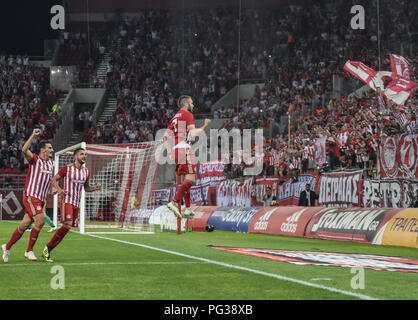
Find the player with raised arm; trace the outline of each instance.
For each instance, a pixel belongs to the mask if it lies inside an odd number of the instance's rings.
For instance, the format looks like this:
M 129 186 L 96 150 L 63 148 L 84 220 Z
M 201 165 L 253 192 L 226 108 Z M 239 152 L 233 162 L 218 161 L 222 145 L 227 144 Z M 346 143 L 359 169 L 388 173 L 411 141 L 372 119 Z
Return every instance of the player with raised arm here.
M 55 233 L 50 241 L 43 249 L 42 256 L 46 262 L 54 262 L 50 257 L 50 253 L 62 240 L 72 227 L 76 227 L 80 208 L 80 203 L 82 188 L 87 192 L 93 192 L 101 189 L 101 185 L 97 183 L 94 187 L 89 184 L 90 172 L 84 165 L 86 161 L 86 151 L 82 148 L 78 148 L 73 152 L 74 159 L 74 163 L 63 166 L 53 178 L 51 182 L 53 187 L 57 190 L 58 194 L 61 198 L 60 205 L 62 226 Z M 58 181 L 63 179 L 63 189 L 59 186 Z
M 27 249 L 24 255 L 27 260 L 36 261 L 37 259 L 33 252 L 33 248 L 37 240 L 39 234 L 45 222 L 43 210 L 44 204 L 46 200 L 47 194 L 50 189 L 51 180 L 53 173 L 54 161 L 51 159 L 54 151 L 50 142 L 43 140 L 39 142 L 39 154 L 34 154 L 29 150 L 35 137 L 39 137 L 41 133 L 40 129 L 34 129 L 32 134 L 22 148 L 22 152 L 29 163 L 29 169 L 26 178 L 23 200 L 25 211 L 23 219 L 12 235 L 9 241 L 1 246 L 3 252 L 2 257 L 4 262 L 8 262 L 11 247 L 20 239 L 24 232 L 33 221 L 34 225 L 29 236 L 29 240 Z
M 182 218 L 179 208 L 183 198 L 186 209 L 183 216 L 190 217 L 194 215 L 190 205 L 190 189 L 195 183 L 196 179 L 195 175 L 196 171 L 196 165 L 194 155 L 191 146 L 191 137 L 197 136 L 209 126 L 211 121 L 210 119 L 205 119 L 203 127 L 195 128 L 194 117 L 192 113 L 194 106 L 192 98 L 186 95 L 181 95 L 178 100 L 178 105 L 180 109 L 170 121 L 167 131 L 163 138 L 165 148 L 167 149 L 168 154 L 174 157 L 176 165 L 176 173 L 178 177 L 184 177 L 183 183 L 178 186 L 176 194 L 173 201 L 166 205 L 178 218 Z M 172 149 L 168 142 L 169 135 L 174 135 L 174 146 Z

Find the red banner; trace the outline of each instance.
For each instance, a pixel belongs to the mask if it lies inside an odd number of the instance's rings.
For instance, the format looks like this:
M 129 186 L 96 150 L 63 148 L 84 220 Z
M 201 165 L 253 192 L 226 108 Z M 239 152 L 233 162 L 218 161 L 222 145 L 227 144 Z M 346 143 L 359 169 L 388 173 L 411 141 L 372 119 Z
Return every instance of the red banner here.
M 390 137 L 386 137 L 382 138 L 379 148 L 379 158 L 381 170 L 381 176 L 383 179 L 388 178 L 397 178 L 401 177 L 406 178 L 418 178 L 418 134 L 403 134 Z
M 252 201 L 251 205 L 254 206 L 263 206 L 264 204 L 262 199 L 266 193 L 266 187 L 270 187 L 272 191 L 272 193 L 278 200 L 278 188 L 280 180 L 277 178 L 261 177 L 263 178 L 258 178 L 256 179 L 256 183 L 253 187 L 252 197 Z
M 320 180 L 319 195 L 318 204 L 329 207 L 346 207 L 361 206 L 362 190 L 362 178 L 363 172 L 361 169 L 360 171 L 327 173 L 322 174 Z
M 263 198 L 266 192 L 267 185 L 272 188 L 272 194 L 275 195 L 279 206 L 295 205 L 297 206 L 299 202 L 300 192 L 304 190 L 307 183 L 311 183 L 311 190 L 314 190 L 318 195 L 319 189 L 319 174 L 315 172 L 302 174 L 295 179 L 288 179 L 281 183 L 279 178 L 273 178 L 265 177 L 256 179 L 252 201 L 252 206 L 263 206 Z
M 223 174 L 224 168 L 224 163 L 221 161 L 209 161 L 211 162 L 199 163 L 199 171 L 198 169 L 199 174 L 199 178 L 201 178 L 217 176 L 223 177 L 225 175 Z
M 161 201 L 165 202 L 169 202 L 170 201 L 170 197 L 171 189 L 169 188 L 165 188 L 167 189 L 157 189 L 152 191 L 153 193 L 154 201 L 157 202 Z
M 248 232 L 253 233 L 262 233 L 283 235 L 303 237 L 305 228 L 311 218 L 319 209 L 318 207 L 266 207 L 257 212 L 252 219 L 248 228 Z
M 209 184 L 207 183 L 204 185 L 192 186 L 190 192 L 191 205 L 194 206 L 198 206 L 207 205 L 208 203 L 208 196 Z

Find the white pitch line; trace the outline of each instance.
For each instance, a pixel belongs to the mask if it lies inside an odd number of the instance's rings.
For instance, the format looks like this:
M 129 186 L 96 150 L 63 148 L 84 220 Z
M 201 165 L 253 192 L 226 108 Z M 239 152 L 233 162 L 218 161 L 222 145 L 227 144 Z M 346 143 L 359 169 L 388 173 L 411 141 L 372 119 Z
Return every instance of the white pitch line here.
M 97 262 L 75 263 L 58 263 L 60 262 L 52 263 L 34 263 L 16 264 L 4 263 L 0 264 L 0 267 L 12 267 L 27 266 L 31 267 L 38 266 L 51 266 L 55 265 L 68 266 L 72 266 L 95 265 L 164 265 L 187 264 L 197 264 L 202 262 L 179 261 L 179 262 L 172 261 L 174 262 L 168 262 L 160 261 L 162 262 L 154 261 L 147 262 Z
M 138 246 L 144 248 L 162 252 L 201 261 L 226 267 L 236 269 L 253 273 L 281 280 L 297 283 L 302 285 L 321 289 L 346 295 L 355 297 L 360 299 L 369 300 L 379 300 L 379 299 L 365 295 L 360 294 L 335 288 L 322 285 L 280 275 L 266 272 L 250 268 L 243 267 L 205 258 L 190 255 L 179 252 L 164 249 L 150 246 L 143 244 L 110 238 L 102 236 L 88 234 L 84 234 L 87 236 L 105 240 L 108 240 L 131 245 Z

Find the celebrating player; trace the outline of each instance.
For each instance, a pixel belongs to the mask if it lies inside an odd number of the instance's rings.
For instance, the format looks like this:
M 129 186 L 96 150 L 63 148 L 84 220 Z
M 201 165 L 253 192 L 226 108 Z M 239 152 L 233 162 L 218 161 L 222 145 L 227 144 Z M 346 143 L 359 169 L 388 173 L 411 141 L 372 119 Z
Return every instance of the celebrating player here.
M 51 182 L 53 187 L 56 188 L 58 193 L 61 198 L 60 205 L 62 226 L 55 233 L 51 240 L 45 247 L 42 253 L 44 260 L 48 262 L 54 262 L 50 257 L 50 253 L 62 240 L 71 228 L 72 227 L 77 226 L 77 221 L 79 213 L 81 194 L 83 186 L 86 192 L 92 192 L 101 189 L 101 185 L 97 184 L 93 187 L 89 185 L 90 171 L 84 165 L 86 161 L 86 152 L 83 148 L 79 148 L 74 151 L 74 163 L 63 166 L 53 178 Z M 63 178 L 63 188 L 61 188 L 57 182 Z
M 8 262 L 8 258 L 10 253 L 10 249 L 21 237 L 24 232 L 33 221 L 34 225 L 30 233 L 28 245 L 24 257 L 32 261 L 36 261 L 37 259 L 33 252 L 33 248 L 37 240 L 39 234 L 45 222 L 43 209 L 50 186 L 53 173 L 54 162 L 51 158 L 53 153 L 53 149 L 50 142 L 42 140 L 39 144 L 40 149 L 39 154 L 33 154 L 29 149 L 35 137 L 39 137 L 41 133 L 40 129 L 34 129 L 32 134 L 23 146 L 22 151 L 25 157 L 29 162 L 29 168 L 25 184 L 25 190 L 23 198 L 23 202 L 25 209 L 25 214 L 19 226 L 17 227 L 9 241 L 1 246 L 3 253 L 2 257 L 4 262 Z
M 56 230 L 57 228 L 54 224 L 53 222 L 46 213 L 46 201 L 43 208 L 43 212 L 45 220 L 45 221 L 50 227 L 50 229 L 46 232 L 52 232 Z M 29 232 L 30 232 L 33 226 L 33 223 L 24 231 Z M 55 192 L 56 194 L 56 191 Z
M 194 106 L 192 98 L 186 95 L 181 95 L 178 100 L 178 105 L 180 109 L 170 121 L 167 131 L 163 138 L 165 148 L 170 156 L 174 150 L 174 154 L 173 154 L 176 164 L 176 173 L 178 177 L 184 177 L 184 181 L 178 188 L 174 200 L 166 205 L 178 218 L 181 218 L 179 207 L 181 206 L 182 199 L 184 199 L 186 209 L 183 216 L 193 217 L 194 213 L 190 207 L 190 190 L 193 184 L 194 185 L 196 180 L 195 175 L 195 162 L 194 155 L 192 151 L 190 138 L 197 136 L 207 128 L 210 124 L 211 120 L 205 118 L 204 125 L 200 128 L 195 128 L 194 117 L 192 113 Z M 174 147 L 171 149 L 168 142 L 168 137 L 170 134 L 174 134 Z

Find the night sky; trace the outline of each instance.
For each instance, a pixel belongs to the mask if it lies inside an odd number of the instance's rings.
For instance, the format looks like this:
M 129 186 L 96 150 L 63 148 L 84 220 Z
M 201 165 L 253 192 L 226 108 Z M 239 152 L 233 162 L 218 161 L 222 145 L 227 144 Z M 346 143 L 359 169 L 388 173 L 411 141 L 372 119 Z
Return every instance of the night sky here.
M 34 56 L 43 56 L 43 40 L 57 38 L 58 32 L 50 28 L 50 21 L 53 15 L 49 13 L 52 6 L 58 4 L 62 4 L 62 0 L 8 0 L 3 2 L 0 11 L 0 52 L 8 54 L 26 54 Z

